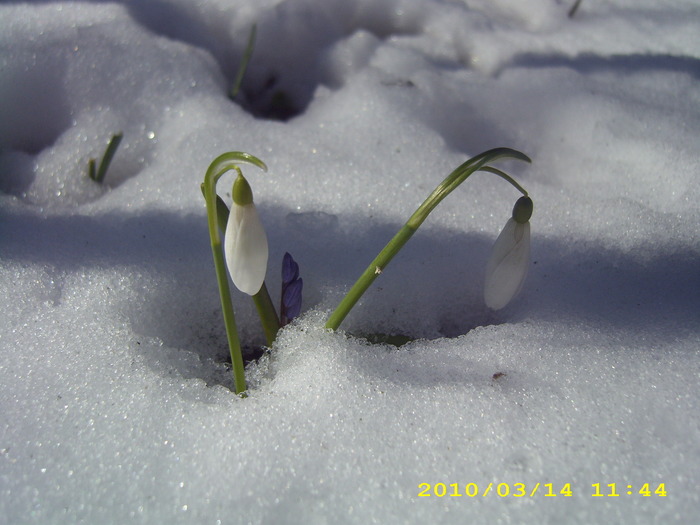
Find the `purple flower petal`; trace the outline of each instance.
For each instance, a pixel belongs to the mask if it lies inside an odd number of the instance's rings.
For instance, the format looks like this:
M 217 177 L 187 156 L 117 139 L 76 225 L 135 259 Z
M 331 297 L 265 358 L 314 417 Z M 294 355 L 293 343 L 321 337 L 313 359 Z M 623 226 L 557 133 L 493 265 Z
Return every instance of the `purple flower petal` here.
M 292 257 L 289 253 L 285 253 L 282 266 L 282 287 L 280 311 L 280 318 L 282 326 L 286 325 L 299 315 L 301 309 L 303 280 L 299 278 L 299 267 Z
M 298 278 L 299 274 L 299 267 L 290 254 L 286 252 L 283 258 L 282 271 L 282 280 L 283 286 L 290 283 Z
M 302 299 L 303 279 L 300 278 L 293 281 L 286 286 L 284 290 L 282 299 L 284 314 L 288 321 L 292 320 L 300 314 Z

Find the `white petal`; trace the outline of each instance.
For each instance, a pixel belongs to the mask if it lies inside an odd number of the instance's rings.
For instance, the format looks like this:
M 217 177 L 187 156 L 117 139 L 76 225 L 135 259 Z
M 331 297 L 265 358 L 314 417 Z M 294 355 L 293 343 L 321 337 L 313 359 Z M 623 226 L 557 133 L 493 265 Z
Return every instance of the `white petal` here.
M 224 239 L 224 250 L 227 266 L 233 282 L 236 287 L 243 292 L 250 295 L 256 294 L 262 286 L 266 272 L 268 256 L 268 244 L 266 234 L 254 204 L 241 206 L 234 203 L 231 208 Z
M 505 307 L 521 289 L 528 271 L 530 255 L 530 223 L 520 224 L 511 218 L 507 222 L 495 243 L 487 266 L 484 295 L 487 306 L 495 310 Z

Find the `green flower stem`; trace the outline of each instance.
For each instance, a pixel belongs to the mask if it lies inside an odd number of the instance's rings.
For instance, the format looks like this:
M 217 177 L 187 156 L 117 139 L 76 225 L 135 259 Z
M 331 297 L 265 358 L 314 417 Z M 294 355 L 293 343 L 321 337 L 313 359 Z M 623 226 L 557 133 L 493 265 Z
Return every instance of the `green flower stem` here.
M 261 288 L 258 293 L 252 296 L 254 302 L 263 327 L 268 347 L 271 347 L 275 340 L 280 327 L 280 321 L 264 281 Z
M 325 327 L 334 330 L 336 330 L 360 298 L 392 259 L 411 237 L 417 229 L 406 223 L 370 264 L 336 308 L 327 321 Z
M 252 297 L 262 324 L 268 346 L 272 346 L 278 332 L 281 327 L 281 323 L 264 281 L 261 290 Z M 221 231 L 225 231 L 227 224 L 230 211 L 224 201 L 217 194 L 216 199 L 217 204 L 216 209 L 218 226 Z M 204 185 L 202 185 L 202 192 L 203 190 Z
M 388 243 L 366 269 L 330 316 L 325 326 L 329 329 L 336 330 L 360 298 L 398 252 L 406 243 L 438 204 L 473 173 L 480 170 L 496 174 L 509 182 L 525 195 L 528 193 L 509 176 L 503 172 L 486 164 L 500 158 L 507 157 L 529 162 L 529 158 L 521 152 L 508 148 L 497 148 L 485 152 L 470 159 L 454 170 L 449 176 L 444 179 L 414 213 L 400 230 Z
M 231 168 L 241 173 L 236 163 L 241 162 L 247 162 L 266 170 L 265 164 L 257 158 L 243 152 L 230 152 L 221 155 L 213 161 L 206 172 L 202 188 L 206 202 L 208 225 L 217 281 L 219 289 L 223 314 L 232 362 L 233 374 L 236 393 L 243 394 L 246 390 L 245 372 L 240 343 L 237 331 L 226 269 L 219 228 L 220 213 L 217 204 L 216 183 L 221 176 Z

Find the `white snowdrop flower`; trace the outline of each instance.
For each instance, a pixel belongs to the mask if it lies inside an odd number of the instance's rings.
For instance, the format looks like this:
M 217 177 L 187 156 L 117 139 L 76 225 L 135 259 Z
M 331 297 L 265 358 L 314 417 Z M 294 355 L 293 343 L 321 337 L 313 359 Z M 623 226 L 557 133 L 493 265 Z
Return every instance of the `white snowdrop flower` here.
M 268 256 L 268 243 L 266 234 L 253 201 L 252 190 L 244 177 L 239 174 L 233 186 L 233 201 L 224 235 L 224 250 L 227 266 L 234 285 L 241 291 L 249 295 L 256 295 L 260 290 L 265 278 Z
M 495 243 L 487 266 L 484 293 L 485 302 L 488 307 L 497 310 L 506 306 L 517 294 L 521 289 L 528 271 L 530 258 L 530 225 L 529 221 L 533 208 L 532 200 L 528 197 L 521 197 L 514 206 L 512 217 L 507 222 Z

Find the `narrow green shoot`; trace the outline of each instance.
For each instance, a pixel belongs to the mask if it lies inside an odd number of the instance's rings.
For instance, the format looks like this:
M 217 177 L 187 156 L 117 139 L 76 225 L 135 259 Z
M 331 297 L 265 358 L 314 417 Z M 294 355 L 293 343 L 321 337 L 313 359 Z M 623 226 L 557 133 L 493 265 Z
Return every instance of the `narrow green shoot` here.
M 114 135 L 113 135 L 109 143 L 103 156 L 98 169 L 96 169 L 96 160 L 91 158 L 88 165 L 88 175 L 90 179 L 101 184 L 104 180 L 109 166 L 123 137 L 123 133 L 120 132 Z
M 387 244 L 357 280 L 353 286 L 333 312 L 324 327 L 336 330 L 360 298 L 393 258 L 413 235 L 434 208 L 450 193 L 476 171 L 485 171 L 503 178 L 526 196 L 527 192 L 509 176 L 503 172 L 486 164 L 501 158 L 511 158 L 523 161 L 530 162 L 529 158 L 521 152 L 508 148 L 497 148 L 485 152 L 470 159 L 457 168 L 439 184 L 436 188 L 413 214 L 399 231 Z
M 240 342 L 236 326 L 224 256 L 219 229 L 220 214 L 217 203 L 216 184 L 218 180 L 223 174 L 232 169 L 240 173 L 240 169 L 237 164 L 242 162 L 253 164 L 266 171 L 267 167 L 262 161 L 251 155 L 241 152 L 229 152 L 221 155 L 213 161 L 206 172 L 202 189 L 206 203 L 208 224 L 215 269 L 230 352 L 236 393 L 243 396 L 246 390 L 245 373 Z
M 233 86 L 229 95 L 231 99 L 235 99 L 240 90 L 241 84 L 253 52 L 256 38 L 256 24 L 254 24 L 251 29 L 246 47 L 240 64 L 237 73 Z
M 570 9 L 568 13 L 568 17 L 570 18 L 574 17 L 582 1 L 583 0 L 576 0 L 575 2 Z
M 275 340 L 281 326 L 280 321 L 264 281 L 259 292 L 252 296 L 257 311 L 260 318 L 268 347 L 271 347 Z

